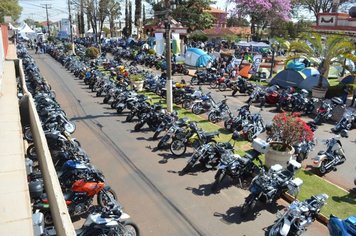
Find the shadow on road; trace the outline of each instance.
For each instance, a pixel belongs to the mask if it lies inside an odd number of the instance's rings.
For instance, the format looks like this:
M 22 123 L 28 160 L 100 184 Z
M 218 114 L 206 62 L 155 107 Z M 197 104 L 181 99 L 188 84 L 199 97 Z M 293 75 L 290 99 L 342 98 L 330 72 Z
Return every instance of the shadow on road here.
M 332 199 L 336 202 L 345 202 L 355 205 L 356 203 L 356 193 L 355 188 L 353 189 L 347 194 L 343 196 L 332 196 Z
M 212 183 L 209 184 L 202 184 L 198 186 L 200 187 L 196 188 L 192 187 L 187 187 L 186 190 L 192 191 L 193 194 L 199 196 L 208 196 L 214 193 L 211 190 Z
M 94 115 L 88 115 L 80 117 L 74 117 L 70 119 L 70 121 L 85 120 L 90 119 L 94 119 L 104 117 L 108 117 L 116 115 L 115 113 L 104 112 L 104 114 L 102 115 L 98 115 L 92 116 Z

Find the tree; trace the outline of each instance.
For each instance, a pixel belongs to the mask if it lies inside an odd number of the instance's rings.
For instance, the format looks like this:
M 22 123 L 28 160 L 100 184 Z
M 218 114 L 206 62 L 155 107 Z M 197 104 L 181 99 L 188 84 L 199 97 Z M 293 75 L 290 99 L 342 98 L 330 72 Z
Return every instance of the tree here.
M 235 3 L 235 7 L 234 12 L 238 14 L 238 15 L 242 17 L 249 16 L 251 24 L 251 32 L 255 37 L 259 37 L 261 30 L 265 29 L 272 21 L 285 21 L 289 19 L 291 9 L 290 0 L 273 0 L 275 1 L 267 0 L 232 0 L 233 3 Z
M 121 14 L 121 7 L 119 3 L 115 0 L 109 0 L 108 6 L 109 16 L 110 33 L 111 37 L 116 36 L 115 26 L 115 22 L 114 22 Z
M 189 31 L 199 30 L 203 30 L 212 26 L 215 19 L 210 13 L 203 11 L 209 9 L 211 4 L 215 3 L 211 0 L 182 0 L 180 1 L 176 1 L 176 8 L 172 10 L 171 16 L 176 20 L 181 23 L 188 28 Z M 166 17 L 164 13 L 166 9 L 165 6 L 160 3 L 155 3 L 157 4 L 152 4 L 153 9 L 155 13 L 155 16 L 162 19 Z
M 4 16 L 11 16 L 13 21 L 16 21 L 19 17 L 21 13 L 22 9 L 22 7 L 18 4 L 18 0 L 1 0 L 0 3 L 0 23 L 3 23 L 4 19 Z
M 142 9 L 142 0 L 135 0 L 135 18 L 134 23 L 137 28 L 137 34 L 138 38 L 141 38 L 142 34 L 142 19 L 141 15 Z
M 249 22 L 244 18 L 240 17 L 232 16 L 227 19 L 227 27 L 244 27 L 249 26 Z
M 302 33 L 310 30 L 311 23 L 306 21 L 301 20 L 295 23 L 291 21 L 287 22 L 276 22 L 271 24 L 269 36 L 273 38 L 274 37 L 280 37 L 288 39 L 295 39 Z
M 290 46 L 290 51 L 293 51 L 298 54 L 306 56 L 308 58 L 317 58 L 321 60 L 318 64 L 318 69 L 321 75 L 319 80 L 318 87 L 322 87 L 322 77 L 328 79 L 329 69 L 332 64 L 337 63 L 342 65 L 345 58 L 352 59 L 350 60 L 356 61 L 356 56 L 352 54 L 352 51 L 356 50 L 355 44 L 348 37 L 341 35 L 330 35 L 325 38 L 325 41 L 320 34 L 316 33 L 309 33 L 302 36 L 303 40 L 293 41 Z M 300 56 L 298 56 L 290 57 L 289 60 Z
M 330 12 L 333 8 L 333 2 L 336 0 L 292 0 L 292 4 L 294 9 L 294 12 L 297 12 L 302 8 L 306 9 L 310 11 L 314 14 L 314 15 L 317 20 L 317 14 L 319 13 Z M 343 4 L 348 2 L 351 0 L 338 0 L 339 4 L 338 5 L 336 2 L 334 5 L 334 12 L 338 7 L 340 3 L 341 4 Z

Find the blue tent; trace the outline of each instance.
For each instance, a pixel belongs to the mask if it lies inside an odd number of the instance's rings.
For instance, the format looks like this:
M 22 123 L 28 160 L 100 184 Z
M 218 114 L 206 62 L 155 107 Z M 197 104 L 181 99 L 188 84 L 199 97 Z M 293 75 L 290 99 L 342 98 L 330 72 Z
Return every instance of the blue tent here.
M 307 67 L 300 72 L 302 73 L 307 77 L 317 75 L 321 74 L 320 73 L 316 68 L 311 67 Z
M 291 60 L 287 63 L 286 68 L 287 69 L 296 71 L 300 71 L 304 69 L 305 69 L 305 64 L 301 61 L 294 59 L 295 60 Z
M 270 81 L 270 85 L 274 85 L 276 84 L 282 87 L 290 87 L 288 86 L 294 87 L 298 87 L 299 84 L 303 81 L 304 81 L 304 74 L 301 73 L 297 71 L 288 69 L 290 70 L 285 70 L 281 71 L 275 75 L 275 77 Z
M 355 75 L 350 75 L 352 74 L 345 76 L 341 81 L 340 83 L 347 84 L 353 84 L 355 83 L 356 85 Z
M 205 52 L 203 50 L 196 48 L 188 48 L 186 53 L 185 56 L 185 62 L 187 65 L 199 67 L 205 67 L 212 58 Z

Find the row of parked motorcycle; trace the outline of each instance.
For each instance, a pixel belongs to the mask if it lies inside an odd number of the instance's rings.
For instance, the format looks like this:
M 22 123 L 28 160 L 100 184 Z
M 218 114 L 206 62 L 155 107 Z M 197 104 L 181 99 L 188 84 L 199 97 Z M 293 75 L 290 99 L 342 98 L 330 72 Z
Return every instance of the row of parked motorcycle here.
M 273 203 L 286 192 L 296 195 L 302 183 L 301 179 L 293 177 L 295 173 L 301 166 L 297 161 L 291 161 L 286 168 L 276 165 L 266 172 L 259 158 L 265 143 L 257 138 L 251 139 L 254 150 L 242 157 L 234 153 L 234 146 L 229 142 L 223 143 L 217 142 L 215 138 L 220 134 L 216 132 L 206 132 L 198 127 L 197 123 L 186 118 L 178 119 L 176 112 L 167 113 L 160 104 L 151 104 L 149 97 L 129 89 L 129 81 L 124 78 L 118 83 L 102 77 L 89 68 L 85 72 L 74 66 L 85 62 L 78 62 L 73 56 L 64 56 L 54 48 L 49 52 L 76 76 L 83 79 L 88 86 L 98 97 L 104 96 L 103 102 L 107 103 L 119 113 L 128 112 L 126 118 L 127 122 L 137 121 L 133 129 L 138 132 L 147 124 L 149 130 L 154 132 L 152 138 L 160 140 L 154 150 L 168 148 L 173 156 L 183 156 L 187 151 L 187 147 L 194 147 L 193 152 L 187 163 L 179 173 L 183 175 L 198 169 L 216 170 L 215 179 L 211 187 L 212 192 L 218 193 L 222 180 L 228 176 L 242 187 L 242 183 L 250 179 L 255 175 L 251 182 L 249 189 L 251 193 L 246 199 L 241 209 L 241 217 L 247 217 L 256 216 L 255 206 L 258 200 L 267 203 Z M 270 229 L 270 235 L 286 235 L 293 232 L 297 234 L 303 233 L 308 225 L 313 222 L 328 197 L 325 193 L 313 197 L 302 202 L 296 201 L 292 203 L 284 214 L 278 215 L 278 219 Z M 164 86 L 157 86 L 149 81 L 155 76 L 147 75 L 146 88 L 164 95 Z M 231 139 L 235 141 L 241 137 L 240 133 L 234 132 Z M 242 113 L 249 113 L 249 105 L 242 107 Z M 179 84 L 176 89 L 190 89 Z M 226 100 L 224 101 L 217 107 L 226 105 Z M 246 126 L 241 123 L 240 128 Z M 157 77 L 157 82 L 161 78 L 162 77 Z M 165 133 L 160 137 L 161 132 Z
M 139 235 L 139 230 L 136 224 L 131 221 L 129 215 L 123 211 L 122 207 L 117 200 L 117 194 L 107 185 L 103 173 L 91 164 L 89 156 L 81 146 L 80 142 L 71 136 L 77 127 L 69 120 L 65 112 L 60 106 L 56 100 L 55 93 L 41 75 L 39 70 L 34 61 L 27 51 L 22 45 L 17 45 L 17 51 L 18 57 L 22 59 L 25 76 L 26 87 L 32 95 L 41 123 L 47 142 L 52 159 L 70 216 L 74 220 L 85 216 L 86 219 L 82 227 L 76 231 L 77 235 L 85 236 L 100 235 Z M 44 186 L 44 180 L 39 165 L 39 159 L 36 150 L 31 129 L 28 124 L 23 127 L 24 136 L 28 144 L 26 155 L 26 163 L 30 196 L 33 211 L 34 229 L 35 235 L 57 235 L 54 225 L 50 209 L 51 207 Z M 23 92 L 23 88 L 19 84 L 19 96 L 21 99 Z M 95 197 L 98 205 L 93 204 Z

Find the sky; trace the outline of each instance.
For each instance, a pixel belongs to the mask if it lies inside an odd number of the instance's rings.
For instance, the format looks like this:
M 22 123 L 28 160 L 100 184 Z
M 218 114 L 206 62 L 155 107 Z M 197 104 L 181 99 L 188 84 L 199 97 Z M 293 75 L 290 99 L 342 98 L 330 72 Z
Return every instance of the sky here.
M 19 21 L 21 21 L 25 19 L 30 18 L 36 21 L 46 21 L 46 12 L 44 4 L 49 4 L 51 9 L 48 9 L 49 19 L 51 21 L 58 21 L 64 18 L 68 18 L 68 0 L 19 0 L 19 4 L 23 7 L 22 14 Z M 226 0 L 217 0 L 215 6 L 216 7 L 222 9 L 226 8 L 231 9 L 231 4 L 226 4 Z M 310 15 L 307 12 L 299 16 L 305 19 L 310 19 Z M 124 15 L 124 8 L 122 3 L 122 15 Z M 146 10 L 148 10 L 150 6 L 146 5 Z M 134 4 L 134 0 L 130 0 L 133 2 Z M 146 15 L 149 16 L 149 14 Z

